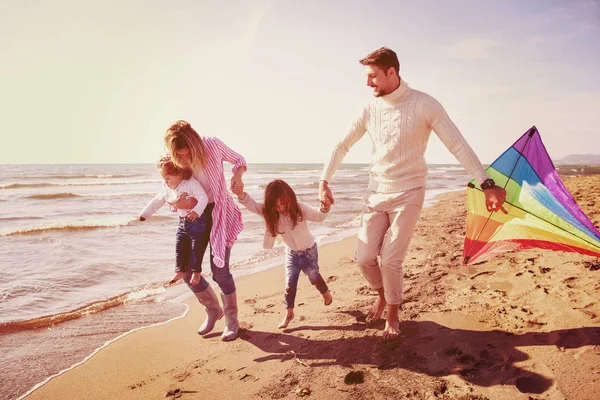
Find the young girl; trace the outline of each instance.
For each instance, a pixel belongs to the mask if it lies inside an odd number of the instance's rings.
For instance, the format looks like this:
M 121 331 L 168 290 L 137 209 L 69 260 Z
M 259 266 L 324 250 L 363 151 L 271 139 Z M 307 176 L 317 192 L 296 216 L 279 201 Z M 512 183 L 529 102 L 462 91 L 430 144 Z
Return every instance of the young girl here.
M 243 191 L 243 186 L 238 187 L 233 190 L 242 204 L 250 211 L 263 217 L 265 221 L 267 230 L 264 238 L 263 247 L 268 249 L 273 247 L 276 238 L 279 234 L 286 246 L 285 264 L 286 270 L 285 278 L 286 282 L 285 299 L 286 315 L 278 327 L 285 329 L 294 318 L 294 304 L 300 270 L 304 273 L 321 294 L 325 305 L 330 305 L 333 299 L 328 287 L 319 272 L 317 245 L 307 226 L 307 221 L 321 222 L 327 218 L 330 203 L 324 203 L 319 211 L 303 203 L 297 201 L 296 195 L 290 186 L 282 180 L 274 180 L 268 184 L 265 190 L 264 204 L 254 201 L 248 194 Z
M 164 181 L 164 186 L 142 211 L 139 216 L 139 221 L 144 221 L 156 212 L 166 203 L 173 209 L 176 202 L 183 197 L 192 196 L 198 203 L 191 209 L 177 209 L 179 216 L 179 224 L 176 236 L 176 260 L 175 275 L 170 284 L 184 277 L 187 269 L 192 272 L 192 281 L 199 282 L 203 256 L 207 246 L 205 238 L 208 234 L 205 219 L 201 217 L 207 204 L 207 197 L 206 193 L 198 181 L 192 178 L 193 173 L 191 169 L 176 167 L 170 156 L 163 156 L 156 165 Z

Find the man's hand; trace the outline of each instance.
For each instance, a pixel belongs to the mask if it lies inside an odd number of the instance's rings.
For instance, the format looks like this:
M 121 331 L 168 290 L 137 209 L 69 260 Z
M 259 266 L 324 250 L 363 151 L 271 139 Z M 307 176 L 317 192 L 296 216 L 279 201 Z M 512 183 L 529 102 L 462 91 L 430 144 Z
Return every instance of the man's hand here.
M 181 271 L 179 273 L 178 271 L 174 277 L 173 277 L 169 283 L 169 285 L 171 285 L 182 279 L 185 275 L 185 272 Z
M 328 182 L 323 180 L 322 179 L 319 183 L 319 199 L 321 202 L 321 207 L 324 208 L 328 209 L 331 205 L 335 204 L 335 203 L 332 192 L 328 186 Z
M 493 212 L 501 211 L 505 214 L 508 213 L 503 206 L 506 198 L 506 190 L 498 186 L 494 186 L 491 188 L 483 190 L 486 200 L 486 207 L 489 212 L 495 211 Z
M 177 202 L 172 205 L 179 209 L 183 209 L 187 210 L 187 209 L 191 210 L 192 209 L 197 205 L 197 201 L 196 199 L 192 197 L 187 197 L 189 196 L 185 191 Z

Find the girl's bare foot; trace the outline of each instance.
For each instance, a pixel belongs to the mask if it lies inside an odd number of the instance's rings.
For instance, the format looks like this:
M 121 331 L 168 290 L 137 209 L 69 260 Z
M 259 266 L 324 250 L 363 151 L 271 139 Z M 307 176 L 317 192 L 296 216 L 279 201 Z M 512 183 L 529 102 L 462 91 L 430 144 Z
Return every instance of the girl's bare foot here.
M 278 328 L 282 329 L 286 328 L 293 319 L 294 318 L 294 314 L 293 309 L 287 309 L 287 313 L 283 320 L 282 321 L 278 326 Z
M 376 321 L 381 318 L 387 304 L 387 303 L 382 293 L 380 293 L 377 299 L 371 309 L 368 313 L 366 318 L 366 322 L 369 323 Z
M 324 305 L 328 306 L 329 305 L 332 303 L 333 299 L 331 292 L 328 290 L 327 292 L 323 293 L 322 292 L 322 296 L 324 300 Z

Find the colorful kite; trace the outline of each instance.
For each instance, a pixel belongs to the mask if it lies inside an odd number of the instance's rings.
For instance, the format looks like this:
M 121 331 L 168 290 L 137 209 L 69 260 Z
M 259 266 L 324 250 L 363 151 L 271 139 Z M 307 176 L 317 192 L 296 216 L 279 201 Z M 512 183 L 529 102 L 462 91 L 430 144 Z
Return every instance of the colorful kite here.
M 487 211 L 484 197 L 481 187 L 473 180 L 468 185 L 467 196 L 468 213 L 466 235 L 463 256 L 463 265 L 479 263 L 502 253 L 523 249 L 536 248 L 575 252 L 600 257 L 600 233 L 579 207 L 561 180 L 542 142 L 537 128 L 534 126 L 519 139 L 485 170 L 496 184 L 506 189 L 507 195 L 504 207 L 509 214 Z

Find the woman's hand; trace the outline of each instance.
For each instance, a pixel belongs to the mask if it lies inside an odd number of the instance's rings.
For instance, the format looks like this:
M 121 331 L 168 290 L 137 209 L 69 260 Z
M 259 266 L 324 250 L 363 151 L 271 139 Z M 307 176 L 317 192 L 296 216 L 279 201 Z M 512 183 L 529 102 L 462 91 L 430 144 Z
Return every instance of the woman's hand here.
M 238 194 L 241 189 L 243 193 L 243 187 L 244 187 L 242 179 L 243 174 L 245 171 L 245 167 L 239 167 L 233 175 L 231 179 L 231 191 L 236 194 Z
M 172 204 L 174 206 L 178 209 L 192 209 L 197 205 L 197 201 L 196 199 L 192 197 L 188 197 L 188 194 L 184 192 L 181 196 L 177 202 Z
M 240 201 L 244 199 L 245 198 L 244 191 L 244 185 L 243 183 L 235 185 L 235 189 L 232 185 L 232 190 L 234 194 L 236 194 L 238 198 Z

